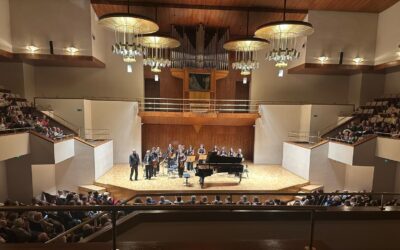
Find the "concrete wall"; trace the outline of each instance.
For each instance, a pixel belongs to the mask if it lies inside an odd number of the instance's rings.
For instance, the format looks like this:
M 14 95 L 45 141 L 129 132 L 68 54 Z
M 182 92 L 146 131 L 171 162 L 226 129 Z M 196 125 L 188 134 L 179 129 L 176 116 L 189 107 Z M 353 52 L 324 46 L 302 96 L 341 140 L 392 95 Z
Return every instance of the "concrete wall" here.
M 46 99 L 48 98 L 42 99 L 38 98 L 36 101 L 36 106 L 41 109 L 53 111 L 56 116 L 54 119 L 58 120 L 57 116 L 59 116 L 71 123 L 82 129 L 84 128 L 84 99 Z
M 129 154 L 134 147 L 139 152 L 141 152 L 141 120 L 138 115 L 138 108 L 137 103 L 120 101 L 92 101 L 91 105 L 92 129 L 108 129 L 110 133 L 110 137 L 113 141 L 114 163 L 127 163 Z
M 259 164 L 263 163 L 266 164 L 281 164 L 282 162 L 283 146 L 282 148 L 283 142 L 287 140 L 288 132 L 291 131 L 298 131 L 299 127 L 301 114 L 299 105 L 262 105 L 260 108 L 261 118 L 256 120 L 254 148 L 254 163 Z
M 140 98 L 144 96 L 144 80 L 142 59 L 138 58 L 136 63 L 133 63 L 133 73 L 127 73 L 126 65 L 120 56 L 112 54 L 110 47 L 114 42 L 114 33 L 107 30 L 104 38 L 98 37 L 96 39 L 104 39 L 105 45 L 105 60 L 106 68 L 99 69 L 97 68 L 83 68 L 61 67 L 36 67 L 35 72 L 36 94 L 41 97 L 83 98 L 89 98 L 94 97 L 107 99 L 112 98 L 120 98 L 129 99 Z
M 0 0 L 0 50 L 5 50 L 11 52 L 12 52 L 12 42 L 10 26 L 10 6 L 9 0 Z
M 283 153 L 282 166 L 286 169 L 295 174 L 309 181 L 310 173 L 310 158 L 311 150 L 306 148 L 284 142 L 283 145 Z
M 398 161 L 395 171 L 395 181 L 394 192 L 400 193 L 400 164 Z
M 0 85 L 4 86 L 7 90 L 8 89 L 12 91 L 12 93 L 19 94 L 20 96 L 24 96 L 24 83 L 23 68 L 23 64 L 21 63 L 12 63 L 0 62 Z
M 355 192 L 363 190 L 368 191 L 372 191 L 373 189 L 374 173 L 374 166 L 353 166 L 347 165 L 346 168 L 345 181 L 344 190 L 354 191 Z
M 392 72 L 394 73 L 386 74 L 385 79 L 385 88 L 384 90 L 385 94 L 399 94 L 400 92 L 400 72 Z
M 354 147 L 350 145 L 340 144 L 342 143 L 329 142 L 329 149 L 328 158 L 345 164 L 352 165 L 353 161 Z
M 0 203 L 7 199 L 8 195 L 7 184 L 7 175 L 6 166 L 4 161 L 0 161 Z
M 45 54 L 49 54 L 49 40 L 53 41 L 55 54 L 66 54 L 65 48 L 71 46 L 78 47 L 80 55 L 92 55 L 92 42 L 90 20 L 90 1 L 50 0 L 12 0 L 10 3 L 11 25 L 11 30 L 14 52 L 26 52 L 25 46 L 33 44 L 41 49 L 37 53 Z M 65 21 L 65 17 L 68 17 L 68 22 Z
M 74 151 L 74 139 L 70 139 L 55 143 L 54 144 L 54 163 L 58 163 L 63 161 L 72 157 L 74 157 L 75 152 Z
M 312 149 L 311 150 L 309 172 L 310 170 L 309 179 L 312 184 L 320 184 L 324 186 L 324 192 L 332 192 L 338 190 L 342 190 L 345 185 L 346 165 L 342 163 L 332 160 L 328 158 L 329 143 L 326 143 Z
M 400 22 L 400 2 L 399 2 L 390 8 L 380 13 L 379 12 L 378 21 L 377 38 L 375 60 L 375 64 L 379 64 L 396 60 L 400 59 L 395 53 L 400 50 L 398 47 L 400 43 L 400 30 L 398 26 Z
M 351 114 L 354 109 L 352 105 L 312 105 L 311 109 L 310 120 L 310 127 L 309 131 L 313 134 L 318 134 L 318 133 L 322 134 L 327 131 L 328 128 L 331 128 L 337 124 L 338 118 L 340 116 L 343 114 Z
M 396 189 L 397 182 L 399 179 L 396 180 L 396 168 L 397 162 L 377 157 L 375 157 L 374 164 L 373 191 L 376 192 L 394 192 Z
M 278 72 L 273 63 L 265 60 L 260 56 L 265 55 L 266 51 L 262 51 L 258 53 L 259 59 L 259 69 L 253 71 L 250 86 L 250 99 L 268 101 L 279 101 L 309 103 L 322 103 L 326 104 L 341 103 L 347 103 L 348 80 L 347 76 L 306 75 L 302 74 L 285 74 L 284 77 L 278 77 Z
M 32 181 L 33 197 L 38 197 L 39 199 L 43 191 L 44 192 L 52 194 L 56 194 L 57 190 L 56 186 L 55 169 L 55 165 L 51 164 L 49 165 L 33 165 L 31 166 L 32 170 Z
M 339 52 L 344 51 L 344 64 L 353 64 L 352 59 L 358 56 L 365 58 L 364 64 L 368 64 L 373 65 L 375 57 L 376 38 L 378 14 L 372 13 L 339 12 L 331 11 L 315 11 L 311 10 L 308 14 L 308 19 L 313 25 L 315 30 L 314 34 L 308 37 L 307 43 L 306 62 L 311 63 L 318 63 L 317 58 L 323 55 L 330 57 L 329 64 L 337 64 L 339 60 Z
M 94 148 L 94 162 L 95 170 L 94 168 L 95 174 L 95 179 L 99 178 L 100 177 L 113 167 L 113 141 L 109 141 L 105 143 Z
M 7 183 L 8 199 L 15 200 L 29 204 L 30 204 L 31 200 L 33 196 L 32 173 L 31 166 L 31 155 L 25 155 L 20 157 L 7 160 L 6 162 L 7 170 Z
M 57 189 L 63 189 L 73 191 L 78 191 L 78 186 L 92 184 L 95 179 L 95 175 L 94 154 L 94 148 L 81 142 L 77 140 L 74 140 L 75 157 L 66 160 L 55 165 L 55 173 L 56 179 Z
M 388 138 L 378 137 L 377 140 L 376 147 L 376 151 L 375 153 L 377 157 L 381 157 L 382 158 L 400 162 L 400 157 L 399 153 L 400 145 L 400 140 Z
M 21 133 L 17 134 L 5 135 L 0 136 L 0 161 L 3 161 L 8 159 L 22 156 L 30 153 L 29 137 L 29 133 Z

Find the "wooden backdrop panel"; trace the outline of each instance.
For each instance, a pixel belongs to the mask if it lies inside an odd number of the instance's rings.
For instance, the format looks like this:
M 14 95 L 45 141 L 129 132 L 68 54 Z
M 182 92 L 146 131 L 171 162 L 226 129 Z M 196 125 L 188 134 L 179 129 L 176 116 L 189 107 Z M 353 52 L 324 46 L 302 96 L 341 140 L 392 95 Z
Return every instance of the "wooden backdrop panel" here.
M 207 150 L 213 149 L 213 145 L 224 146 L 228 149 L 232 146 L 236 152 L 238 148 L 242 148 L 245 158 L 249 160 L 253 160 L 254 136 L 254 126 L 202 126 L 196 127 L 192 125 L 165 125 L 143 124 L 142 129 L 142 150 L 144 151 L 154 146 L 160 146 L 164 153 L 169 143 L 172 143 L 175 147 L 179 144 L 183 144 L 187 147 L 190 145 L 194 146 L 196 151 L 200 144 L 204 144 Z

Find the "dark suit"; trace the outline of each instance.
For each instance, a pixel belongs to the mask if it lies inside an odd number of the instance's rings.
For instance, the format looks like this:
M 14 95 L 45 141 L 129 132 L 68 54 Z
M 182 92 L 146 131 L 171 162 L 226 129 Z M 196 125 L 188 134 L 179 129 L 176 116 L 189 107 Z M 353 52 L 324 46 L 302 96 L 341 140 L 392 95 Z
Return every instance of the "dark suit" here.
M 143 162 L 145 165 L 146 180 L 147 179 L 151 179 L 151 178 L 153 174 L 152 158 L 152 154 L 149 153 L 144 156 Z
M 138 166 L 140 162 L 140 159 L 138 154 L 136 153 L 134 153 L 129 156 L 129 162 L 131 169 L 130 176 L 130 180 L 132 180 L 133 173 L 135 172 L 135 180 L 137 180 L 138 176 Z

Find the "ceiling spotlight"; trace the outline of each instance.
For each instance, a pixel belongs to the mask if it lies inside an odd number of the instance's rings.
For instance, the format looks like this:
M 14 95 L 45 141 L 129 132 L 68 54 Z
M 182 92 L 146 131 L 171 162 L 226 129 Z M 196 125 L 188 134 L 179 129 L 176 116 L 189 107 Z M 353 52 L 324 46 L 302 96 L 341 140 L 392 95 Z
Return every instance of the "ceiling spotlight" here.
M 159 80 L 159 75 L 157 74 L 155 74 L 154 79 L 157 83 Z
M 69 54 L 73 55 L 79 51 L 80 50 L 72 46 L 69 47 L 67 47 L 66 50 Z
M 128 73 L 132 73 L 133 69 L 131 64 L 127 64 L 127 71 Z
M 29 52 L 33 54 L 36 53 L 37 50 L 38 52 L 39 48 L 33 45 L 29 45 L 27 46 L 26 47 L 26 48 Z
M 247 77 L 244 77 L 243 80 L 243 84 L 247 84 Z
M 360 57 L 358 57 L 358 56 L 354 58 L 353 61 L 356 65 L 358 65 L 364 62 L 364 59 Z
M 316 59 L 322 64 L 326 63 L 329 59 L 327 56 L 321 56 Z

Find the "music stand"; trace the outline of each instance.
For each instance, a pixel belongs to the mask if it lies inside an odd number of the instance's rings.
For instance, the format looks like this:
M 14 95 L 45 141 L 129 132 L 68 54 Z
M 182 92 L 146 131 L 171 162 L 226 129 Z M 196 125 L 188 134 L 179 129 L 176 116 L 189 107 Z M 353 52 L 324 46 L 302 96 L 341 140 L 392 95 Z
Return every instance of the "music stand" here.
M 196 156 L 187 156 L 187 158 L 186 162 L 193 163 L 191 162 L 195 162 L 196 158 Z

